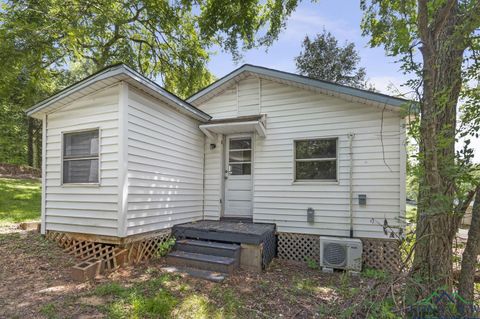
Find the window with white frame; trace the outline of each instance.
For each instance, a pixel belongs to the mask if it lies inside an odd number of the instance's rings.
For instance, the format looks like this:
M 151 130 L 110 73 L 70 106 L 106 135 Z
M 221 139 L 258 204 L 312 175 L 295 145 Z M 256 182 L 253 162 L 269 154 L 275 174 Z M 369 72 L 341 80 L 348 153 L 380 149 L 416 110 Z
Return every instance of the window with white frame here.
M 89 183 L 93 184 L 99 182 L 99 129 L 67 133 L 63 133 L 63 184 L 70 184 L 81 183 L 84 184 Z
M 298 140 L 294 141 L 295 153 L 294 159 L 295 161 L 295 181 L 307 181 L 311 180 L 332 181 L 337 181 L 337 138 L 323 138 L 321 139 L 316 139 Z

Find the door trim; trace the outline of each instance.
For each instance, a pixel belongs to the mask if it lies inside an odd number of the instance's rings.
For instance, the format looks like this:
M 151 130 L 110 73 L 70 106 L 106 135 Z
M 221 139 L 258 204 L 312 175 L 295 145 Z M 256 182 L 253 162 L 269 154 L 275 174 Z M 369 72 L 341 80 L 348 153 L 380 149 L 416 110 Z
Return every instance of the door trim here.
M 226 180 L 225 175 L 227 171 L 228 160 L 228 156 L 229 146 L 227 143 L 230 138 L 250 137 L 251 139 L 251 187 L 251 217 L 253 221 L 253 205 L 254 191 L 253 187 L 254 181 L 254 171 L 255 149 L 255 133 L 236 133 L 234 134 L 224 134 L 222 140 L 223 148 L 221 177 L 222 193 L 221 191 L 222 198 L 222 202 L 221 209 L 220 218 L 231 218 L 231 216 L 225 216 L 226 196 Z

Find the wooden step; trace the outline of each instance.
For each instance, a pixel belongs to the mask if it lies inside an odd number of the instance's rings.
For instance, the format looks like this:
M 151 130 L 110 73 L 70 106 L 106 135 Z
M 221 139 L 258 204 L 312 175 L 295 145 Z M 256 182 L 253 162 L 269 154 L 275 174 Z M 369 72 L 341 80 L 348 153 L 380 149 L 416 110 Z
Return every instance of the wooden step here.
M 228 257 L 233 258 L 239 261 L 240 257 L 240 245 L 234 244 L 221 243 L 208 241 L 185 239 L 181 240 L 178 240 L 175 245 L 175 249 L 181 251 L 203 254 L 217 256 Z
M 173 226 L 172 231 L 173 236 L 178 240 L 181 239 L 196 239 L 210 241 L 236 243 L 254 244 L 257 245 L 265 241 L 265 239 L 271 237 L 272 233 L 275 233 L 275 224 L 245 223 L 228 222 L 212 221 L 202 221 L 180 224 Z
M 177 266 L 188 267 L 212 271 L 224 273 L 228 274 L 232 274 L 237 265 L 237 261 L 233 258 L 220 256 L 215 256 L 203 254 L 181 251 L 176 250 L 169 253 L 166 257 L 167 263 L 170 265 Z

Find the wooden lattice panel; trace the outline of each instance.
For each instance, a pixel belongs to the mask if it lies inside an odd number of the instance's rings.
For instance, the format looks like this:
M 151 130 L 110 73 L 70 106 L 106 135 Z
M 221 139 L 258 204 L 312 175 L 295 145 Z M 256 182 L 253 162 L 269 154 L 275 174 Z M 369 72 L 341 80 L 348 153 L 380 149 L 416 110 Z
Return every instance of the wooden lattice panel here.
M 363 246 L 363 265 L 369 267 L 382 270 L 386 270 L 392 272 L 398 272 L 401 266 L 401 256 L 398 241 L 386 239 L 377 239 L 361 238 Z M 319 236 L 302 234 L 288 233 L 278 233 L 278 258 L 288 260 L 300 261 L 303 262 L 309 259 L 319 261 Z
M 394 240 L 374 239 L 362 238 L 363 248 L 363 262 L 366 266 L 377 269 L 390 271 L 391 272 L 399 272 L 401 265 L 401 257 L 399 245 L 398 241 Z
M 293 233 L 278 233 L 278 242 L 277 246 L 278 254 L 278 258 L 281 259 L 299 261 L 305 261 L 311 259 L 318 261 L 319 259 L 319 237 L 314 235 L 299 234 Z
M 118 268 L 117 259 L 116 257 L 124 251 L 112 245 L 83 240 L 79 240 L 65 233 L 49 231 L 46 236 L 47 239 L 55 241 L 67 253 L 82 261 L 94 258 L 103 261 L 103 268 L 106 270 L 113 270 Z
M 158 252 L 162 244 L 163 244 L 171 238 L 171 234 L 170 229 L 166 231 L 155 234 L 155 237 L 148 238 L 142 241 L 138 241 L 131 244 L 127 246 L 128 252 L 128 261 L 131 263 L 138 263 L 150 259 L 155 256 Z

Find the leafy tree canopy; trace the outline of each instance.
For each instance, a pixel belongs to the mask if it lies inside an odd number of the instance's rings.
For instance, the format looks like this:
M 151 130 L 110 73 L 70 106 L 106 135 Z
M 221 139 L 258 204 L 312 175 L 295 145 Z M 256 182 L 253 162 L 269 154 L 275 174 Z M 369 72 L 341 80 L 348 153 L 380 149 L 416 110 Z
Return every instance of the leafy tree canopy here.
M 21 0 L 4 2 L 0 15 L 0 39 L 3 43 L 2 60 L 4 66 L 21 60 L 22 68 L 53 69 L 60 73 L 72 63 L 81 61 L 84 73 L 90 73 L 113 63 L 124 62 L 151 78 L 160 77 L 166 88 L 182 96 L 189 94 L 211 82 L 212 78 L 206 67 L 211 51 L 215 46 L 232 53 L 235 58 L 239 57 L 242 49 L 247 49 L 262 45 L 270 45 L 277 37 L 284 25 L 285 19 L 297 5 L 297 0 L 241 1 L 215 0 L 177 0 L 173 1 L 151 0 L 138 1 L 118 0 Z
M 466 205 L 471 201 L 475 193 L 475 188 L 480 182 L 474 172 L 479 168 L 472 163 L 474 152 L 470 145 L 470 137 L 478 134 L 480 127 L 480 87 L 478 82 L 480 71 L 480 0 L 392 0 L 388 1 L 374 0 L 361 0 L 361 7 L 364 12 L 362 27 L 364 35 L 369 35 L 371 46 L 383 46 L 388 54 L 399 58 L 403 70 L 412 77 L 407 83 L 417 95 L 421 114 L 410 122 L 411 134 L 417 139 L 419 150 L 416 171 L 419 185 L 418 194 L 418 213 L 416 227 L 416 240 L 413 269 L 416 278 L 421 278 L 425 286 L 410 285 L 413 293 L 409 296 L 420 297 L 424 286 L 429 293 L 440 286 L 452 289 L 453 283 L 452 243 Z M 461 295 L 468 300 L 472 300 L 471 291 L 460 283 L 459 288 Z M 473 276 L 469 274 L 464 281 L 473 287 Z M 477 240 L 478 233 L 474 236 L 469 236 L 468 242 Z M 459 142 L 463 142 L 459 152 L 458 147 Z M 479 252 L 472 251 L 476 258 Z
M 338 41 L 331 33 L 324 30 L 323 33 L 319 34 L 312 40 L 306 35 L 302 45 L 302 52 L 295 59 L 298 72 L 303 75 L 314 78 L 333 82 L 359 88 L 364 88 L 367 86 L 365 77 L 366 73 L 364 68 L 358 66 L 361 58 L 356 50 L 353 42 L 346 42 L 343 46 L 339 45 Z
M 210 83 L 214 79 L 206 67 L 210 57 L 216 49 L 232 53 L 233 59 L 240 59 L 243 50 L 272 44 L 285 25 L 285 20 L 297 6 L 297 0 L 270 0 L 266 1 L 250 0 L 145 0 L 141 1 L 121 0 L 5 0 L 0 3 L 0 99 L 0 117 L 2 121 L 0 137 L 0 162 L 34 164 L 34 150 L 39 158 L 41 141 L 40 123 L 25 117 L 24 110 L 28 107 L 66 86 L 109 65 L 122 62 L 153 79 L 161 81 L 164 87 L 182 97 L 187 96 Z

